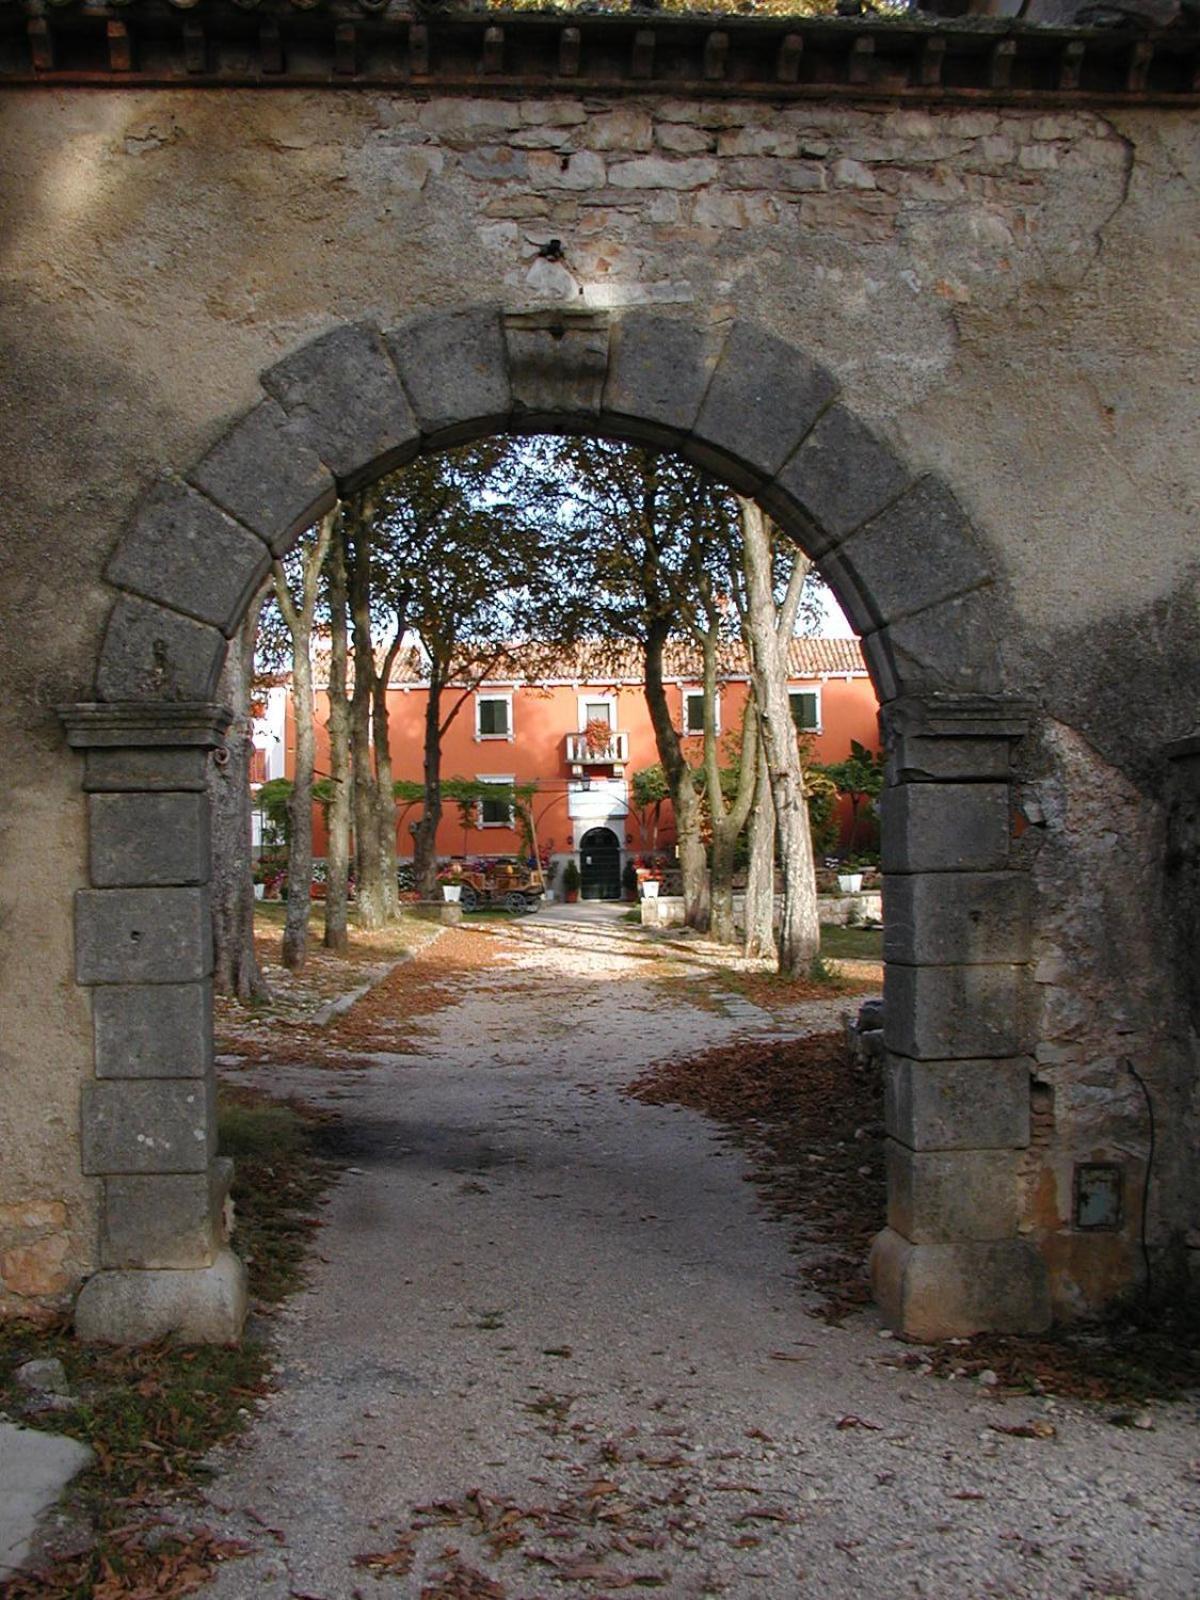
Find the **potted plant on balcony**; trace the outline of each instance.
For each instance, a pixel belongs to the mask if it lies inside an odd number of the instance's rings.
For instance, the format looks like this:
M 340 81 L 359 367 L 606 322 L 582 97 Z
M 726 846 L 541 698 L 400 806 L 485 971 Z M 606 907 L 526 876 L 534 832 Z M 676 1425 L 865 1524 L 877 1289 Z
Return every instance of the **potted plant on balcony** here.
M 592 718 L 587 721 L 584 730 L 584 742 L 587 753 L 593 759 L 603 758 L 610 748 L 612 741 L 612 727 L 606 718 Z
M 564 898 L 567 903 L 573 903 L 577 902 L 581 885 L 581 875 L 579 867 L 573 857 L 566 862 L 563 872 L 563 884 Z

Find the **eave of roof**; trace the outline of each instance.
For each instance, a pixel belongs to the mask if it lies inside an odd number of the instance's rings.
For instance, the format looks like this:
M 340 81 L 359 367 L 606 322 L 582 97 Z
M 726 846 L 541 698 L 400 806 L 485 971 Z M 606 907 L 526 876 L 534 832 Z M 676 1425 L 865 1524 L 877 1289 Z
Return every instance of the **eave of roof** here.
M 421 92 L 654 94 L 752 99 L 1048 106 L 1200 104 L 1196 65 L 1200 36 L 1192 23 L 1158 30 L 1061 27 L 990 17 L 939 18 L 922 13 L 891 17 L 732 16 L 712 13 L 425 11 L 380 0 L 131 0 L 115 8 L 83 0 L 23 0 L 0 6 L 0 83 L 127 87 L 170 85 L 339 88 L 368 86 Z

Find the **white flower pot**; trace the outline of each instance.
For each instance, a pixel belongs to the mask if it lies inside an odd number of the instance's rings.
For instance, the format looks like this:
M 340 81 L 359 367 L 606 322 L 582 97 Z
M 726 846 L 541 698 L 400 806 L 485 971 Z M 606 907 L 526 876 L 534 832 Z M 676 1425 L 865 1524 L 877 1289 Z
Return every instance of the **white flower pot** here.
M 444 901 L 451 903 L 456 903 L 460 902 L 462 890 L 461 884 L 442 884 L 442 892 Z
M 645 880 L 641 886 L 641 890 L 643 898 L 652 899 L 657 899 L 659 895 L 660 883 L 658 880 Z
M 265 896 L 265 883 L 255 883 L 253 886 L 255 900 L 263 900 Z
M 846 873 L 838 875 L 838 884 L 841 891 L 846 894 L 859 894 L 862 889 L 863 873 Z

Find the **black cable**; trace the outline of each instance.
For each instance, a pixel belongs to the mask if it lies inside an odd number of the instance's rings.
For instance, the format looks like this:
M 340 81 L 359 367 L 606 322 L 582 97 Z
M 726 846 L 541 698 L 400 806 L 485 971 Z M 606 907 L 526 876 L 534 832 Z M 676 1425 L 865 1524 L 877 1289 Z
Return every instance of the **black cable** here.
M 1146 1287 L 1147 1299 L 1152 1298 L 1153 1279 L 1147 1240 L 1147 1221 L 1149 1190 L 1156 1143 L 1156 1134 L 1153 1102 L 1147 1085 L 1129 1058 L 1125 1058 L 1123 1065 L 1139 1085 L 1145 1099 L 1148 1114 L 1149 1140 L 1143 1187 L 1140 1226 L 1140 1239 L 1146 1275 Z

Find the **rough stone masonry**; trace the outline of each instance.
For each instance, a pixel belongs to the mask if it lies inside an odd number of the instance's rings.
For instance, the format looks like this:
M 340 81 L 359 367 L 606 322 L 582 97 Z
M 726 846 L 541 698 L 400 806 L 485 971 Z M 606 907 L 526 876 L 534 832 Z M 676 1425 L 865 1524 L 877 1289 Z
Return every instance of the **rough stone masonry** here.
M 355 323 L 387 333 L 460 311 L 506 317 L 490 381 L 507 398 L 462 411 L 458 437 L 512 422 L 511 397 L 551 347 L 555 317 L 587 316 L 597 395 L 620 378 L 621 327 L 694 329 L 696 407 L 659 437 L 700 452 L 705 385 L 736 372 L 734 324 L 761 329 L 769 391 L 742 384 L 743 433 L 759 432 L 795 399 L 790 351 L 829 381 L 785 456 L 742 483 L 783 505 L 869 638 L 887 636 L 888 868 L 891 1206 L 876 1282 L 889 1316 L 914 1330 L 1040 1322 L 1098 1310 L 1145 1279 L 1141 1217 L 1157 1281 L 1185 1284 L 1200 1241 L 1194 1184 L 1198 1052 L 1187 931 L 1195 922 L 1194 734 L 1200 653 L 1196 351 L 1200 320 L 1197 114 L 1186 94 L 1138 95 L 1132 69 L 1086 94 L 994 82 L 970 101 L 927 85 L 916 98 L 862 72 L 830 87 L 721 81 L 721 45 L 678 87 L 667 70 L 683 36 L 649 23 L 658 51 L 640 77 L 530 73 L 536 94 L 502 71 L 475 85 L 408 78 L 245 87 L 208 8 L 199 87 L 167 70 L 78 86 L 65 49 L 47 66 L 0 50 L 4 299 L 3 718 L 8 776 L 0 817 L 0 1309 L 18 1313 L 69 1305 L 83 1282 L 170 1320 L 206 1272 L 227 1332 L 237 1297 L 219 1223 L 227 1175 L 214 1163 L 203 906 L 208 850 L 196 799 L 214 723 L 189 706 L 129 705 L 100 650 L 115 602 L 191 565 L 160 603 L 227 634 L 288 525 L 260 523 L 222 475 L 232 452 L 260 471 L 254 506 L 284 495 L 239 418 L 269 397 L 285 432 L 332 486 L 369 470 L 369 452 L 306 434 L 289 361 L 332 383 L 314 340 Z M 420 340 L 401 334 L 382 347 L 422 449 L 455 436 L 422 423 Z M 572 368 L 543 408 L 549 423 L 578 420 L 579 371 Z M 851 24 L 827 24 L 849 75 L 866 58 Z M 733 440 L 709 455 L 736 473 L 754 449 Z M 1113 1181 L 1115 1208 L 1089 1211 L 1090 1185 Z M 1159 1115 L 1152 1171 L 1146 1104 L 1134 1064 Z M 446 345 L 445 372 L 474 358 Z

